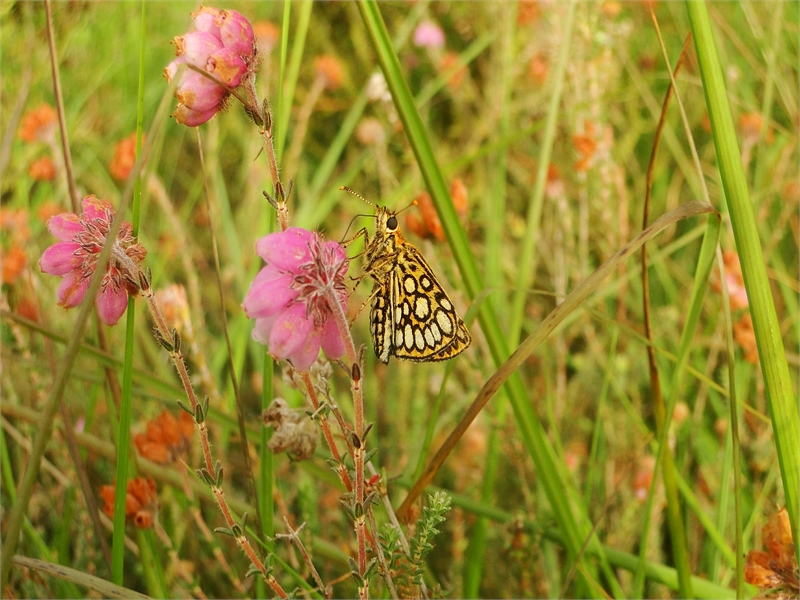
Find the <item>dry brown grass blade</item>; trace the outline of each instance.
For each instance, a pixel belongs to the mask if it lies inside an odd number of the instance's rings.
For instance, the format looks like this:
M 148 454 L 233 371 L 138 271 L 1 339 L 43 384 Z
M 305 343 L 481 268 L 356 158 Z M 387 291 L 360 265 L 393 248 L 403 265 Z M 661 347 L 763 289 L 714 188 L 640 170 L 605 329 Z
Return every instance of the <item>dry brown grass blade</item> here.
M 571 312 L 577 309 L 590 293 L 597 289 L 605 278 L 633 253 L 666 228 L 682 220 L 704 214 L 717 214 L 716 209 L 706 202 L 688 202 L 662 216 L 633 240 L 623 247 L 581 283 L 548 315 L 537 329 L 521 343 L 517 349 L 485 383 L 461 420 L 442 445 L 419 478 L 414 484 L 397 511 L 398 518 L 404 518 L 408 510 L 429 483 L 459 440 L 479 413 L 508 378 Z

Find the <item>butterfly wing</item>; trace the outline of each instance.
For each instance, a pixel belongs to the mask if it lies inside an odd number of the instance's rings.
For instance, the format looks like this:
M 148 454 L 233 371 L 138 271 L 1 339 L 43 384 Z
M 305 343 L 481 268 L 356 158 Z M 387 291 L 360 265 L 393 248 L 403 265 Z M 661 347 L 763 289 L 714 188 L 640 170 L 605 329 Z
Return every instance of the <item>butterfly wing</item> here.
M 436 361 L 449 359 L 466 349 L 471 344 L 471 337 L 462 320 L 458 315 L 452 302 L 437 280 L 430 267 L 417 249 L 407 243 L 403 248 L 390 275 L 391 304 L 395 313 L 390 318 L 393 331 L 391 338 L 393 354 L 399 358 L 415 361 Z

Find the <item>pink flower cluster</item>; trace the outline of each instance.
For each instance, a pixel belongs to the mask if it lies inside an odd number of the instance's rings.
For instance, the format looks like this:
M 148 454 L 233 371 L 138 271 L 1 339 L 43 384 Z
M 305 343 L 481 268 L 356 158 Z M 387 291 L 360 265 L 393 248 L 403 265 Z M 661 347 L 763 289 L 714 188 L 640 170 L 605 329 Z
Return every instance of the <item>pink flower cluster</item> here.
M 97 259 L 105 244 L 114 217 L 114 213 L 111 203 L 91 195 L 84 198 L 82 204 L 83 212 L 81 216 L 71 213 L 63 213 L 50 218 L 45 225 L 60 240 L 46 249 L 39 262 L 42 272 L 63 277 L 57 292 L 58 304 L 68 309 L 76 306 L 83 301 L 97 265 Z M 113 245 L 112 253 L 96 299 L 98 314 L 106 325 L 115 325 L 126 310 L 128 294 L 138 295 L 139 265 L 147 255 L 146 249 L 135 241 L 130 223 L 124 221 Z
M 228 89 L 237 87 L 255 60 L 256 50 L 252 26 L 246 18 L 235 10 L 221 10 L 210 7 L 203 7 L 191 15 L 198 30 L 175 38 L 177 58 L 166 67 L 164 74 L 168 81 L 172 80 L 181 66 L 186 65 L 175 94 L 179 101 L 174 114 L 177 122 L 189 126 L 197 126 L 207 121 L 223 108 L 230 93 Z
M 348 294 L 345 283 L 349 262 L 343 247 L 336 242 L 325 241 L 320 234 L 299 228 L 290 228 L 282 232 L 270 234 L 257 241 L 256 252 L 267 262 L 252 283 L 243 303 L 243 307 L 248 317 L 256 320 L 253 336 L 257 341 L 267 346 L 271 355 L 277 359 L 288 359 L 298 371 L 307 371 L 317 358 L 321 347 L 330 358 L 340 358 L 345 352 L 344 338 L 334 315 L 335 310 L 344 315 Z M 340 307 L 331 306 L 336 301 Z

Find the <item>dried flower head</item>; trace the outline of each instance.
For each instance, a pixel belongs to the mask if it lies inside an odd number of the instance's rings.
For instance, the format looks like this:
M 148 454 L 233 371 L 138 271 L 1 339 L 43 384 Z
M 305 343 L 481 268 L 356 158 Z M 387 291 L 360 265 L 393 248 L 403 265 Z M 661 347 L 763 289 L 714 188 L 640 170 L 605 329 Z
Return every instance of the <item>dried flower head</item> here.
M 268 443 L 269 450 L 274 453 L 287 452 L 293 460 L 305 460 L 312 456 L 316 447 L 318 436 L 315 424 L 304 410 L 292 410 L 282 398 L 275 398 L 267 409 L 263 410 L 262 419 L 265 426 L 272 427 L 274 431 Z
M 298 228 L 290 228 L 284 231 L 267 235 L 256 243 L 256 252 L 267 262 L 252 283 L 243 303 L 247 316 L 256 320 L 253 336 L 257 341 L 268 346 L 269 352 L 277 359 L 289 359 L 297 370 L 305 371 L 315 362 L 321 346 L 330 359 L 344 355 L 345 345 L 330 303 L 335 298 L 345 313 L 348 295 L 345 282 L 349 261 L 342 246 L 335 242 L 325 241 L 320 234 Z
M 105 244 L 114 217 L 114 213 L 111 203 L 91 195 L 83 199 L 81 216 L 71 213 L 62 213 L 47 220 L 47 227 L 60 241 L 47 248 L 38 262 L 43 272 L 63 278 L 57 292 L 58 304 L 68 309 L 77 306 L 84 298 L 97 264 L 97 260 Z M 126 309 L 128 294 L 138 295 L 139 265 L 146 256 L 146 249 L 135 241 L 130 223 L 123 222 L 113 246 L 110 258 L 96 300 L 98 314 L 107 325 L 115 325 Z
M 126 522 L 133 522 L 137 528 L 144 529 L 152 527 L 157 509 L 157 497 L 155 481 L 151 478 L 138 477 L 127 481 L 126 506 Z M 110 518 L 114 517 L 115 485 L 103 485 L 99 493 L 105 502 L 103 512 Z
M 179 101 L 174 114 L 177 122 L 189 126 L 196 126 L 206 122 L 223 108 L 232 88 L 239 86 L 243 78 L 254 65 L 256 55 L 255 36 L 250 22 L 235 10 L 221 10 L 211 7 L 201 7 L 199 11 L 192 14 L 197 30 L 174 39 L 177 58 L 166 67 L 164 74 L 169 82 L 173 79 L 181 66 L 185 66 L 175 94 Z
M 745 568 L 745 581 L 761 588 L 763 592 L 769 592 L 771 597 L 780 599 L 796 598 L 800 597 L 800 573 L 795 553 L 795 545 L 793 539 L 789 517 L 786 509 L 782 508 L 762 527 L 763 543 L 767 551 L 752 550 L 748 553 Z

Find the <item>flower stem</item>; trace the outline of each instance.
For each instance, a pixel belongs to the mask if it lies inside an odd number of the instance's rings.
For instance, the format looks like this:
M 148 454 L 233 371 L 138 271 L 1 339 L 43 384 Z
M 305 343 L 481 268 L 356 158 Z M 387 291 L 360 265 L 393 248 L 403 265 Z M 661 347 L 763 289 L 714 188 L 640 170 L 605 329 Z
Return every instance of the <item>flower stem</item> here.
M 341 304 L 337 293 L 330 287 L 326 287 L 326 298 L 345 344 L 346 353 L 351 365 L 351 390 L 353 398 L 355 419 L 355 429 L 352 439 L 352 452 L 355 469 L 354 502 L 355 530 L 357 539 L 359 576 L 363 577 L 359 586 L 359 598 L 368 598 L 369 582 L 365 576 L 367 567 L 366 550 L 366 515 L 367 509 L 364 505 L 365 492 L 364 463 L 366 448 L 364 436 L 364 416 L 361 360 L 354 343 L 345 310 Z
M 177 371 L 190 405 L 191 411 L 195 416 L 195 423 L 200 435 L 205 469 L 211 477 L 217 478 L 219 474 L 215 468 L 209 441 L 204 409 L 198 400 L 190 379 L 180 348 L 180 339 L 176 331 L 171 333 L 149 285 L 142 285 L 142 291 L 155 324 L 156 336 L 168 352 Z M 264 580 L 280 598 L 289 597 L 258 556 L 241 528 L 235 521 L 220 485 L 213 483 L 210 487 L 228 528 L 241 550 L 245 553 Z

